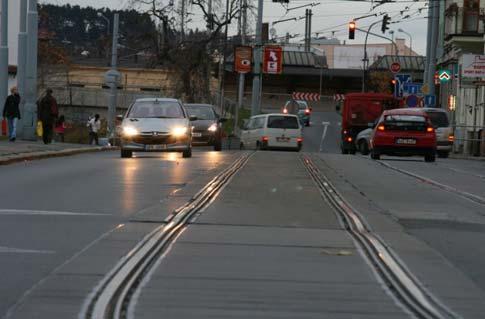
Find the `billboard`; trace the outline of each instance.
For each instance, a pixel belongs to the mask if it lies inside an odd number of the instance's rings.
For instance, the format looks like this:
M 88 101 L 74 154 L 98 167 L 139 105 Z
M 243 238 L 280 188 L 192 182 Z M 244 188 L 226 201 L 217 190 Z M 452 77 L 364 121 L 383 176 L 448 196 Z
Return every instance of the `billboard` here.
M 462 77 L 466 78 L 470 78 L 485 77 L 485 55 L 464 54 L 462 57 Z
M 282 74 L 283 56 L 283 52 L 282 47 L 278 46 L 264 46 L 263 63 L 263 73 L 272 74 Z
M 239 47 L 235 47 L 234 57 L 234 68 L 235 72 L 240 73 L 247 73 L 251 72 L 252 68 L 252 47 L 250 46 L 237 46 Z
M 333 53 L 334 61 L 334 68 L 341 69 L 362 69 L 363 65 L 364 53 L 364 46 L 336 46 Z M 377 60 L 379 56 L 383 56 L 386 55 L 386 47 L 367 47 L 367 52 L 369 60 L 369 66 L 373 64 Z

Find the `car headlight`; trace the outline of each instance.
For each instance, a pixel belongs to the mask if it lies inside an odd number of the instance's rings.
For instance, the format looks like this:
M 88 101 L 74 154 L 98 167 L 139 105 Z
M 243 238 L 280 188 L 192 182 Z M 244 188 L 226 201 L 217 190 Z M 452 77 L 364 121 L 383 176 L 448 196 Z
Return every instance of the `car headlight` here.
M 213 132 L 217 131 L 218 129 L 218 127 L 216 123 L 213 123 L 208 129 L 208 131 Z
M 174 127 L 176 128 L 172 129 L 172 135 L 174 135 L 176 137 L 180 137 L 186 135 L 188 131 L 188 128 L 186 127 Z
M 130 137 L 135 136 L 139 134 L 138 130 L 133 127 L 127 126 L 125 127 L 123 127 L 123 135 Z

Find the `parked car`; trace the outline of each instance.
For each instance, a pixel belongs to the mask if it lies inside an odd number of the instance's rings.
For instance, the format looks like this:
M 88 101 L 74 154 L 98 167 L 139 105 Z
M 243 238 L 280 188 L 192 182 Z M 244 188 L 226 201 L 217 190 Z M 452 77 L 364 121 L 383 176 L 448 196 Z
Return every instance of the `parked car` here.
M 360 132 L 357 136 L 355 142 L 356 149 L 363 155 L 368 155 L 370 151 L 370 141 L 371 135 L 373 131 L 373 128 L 369 128 Z
M 294 99 L 287 101 L 282 111 L 285 114 L 293 114 L 297 115 L 300 121 L 301 125 L 308 126 L 310 126 L 311 120 L 311 115 L 312 109 L 308 104 L 306 101 L 300 100 L 292 100 Z
M 213 146 L 215 151 L 221 151 L 222 139 L 223 132 L 222 123 L 227 120 L 219 117 L 215 110 L 214 106 L 207 104 L 185 104 L 185 107 L 189 115 L 197 117 L 197 120 L 192 122 L 193 127 L 192 140 L 193 145 L 204 145 Z
M 192 156 L 192 126 L 191 122 L 198 119 L 195 117 L 190 117 L 180 101 L 176 99 L 162 98 L 152 98 L 148 99 L 139 99 L 133 104 L 129 108 L 121 125 L 122 130 L 121 135 L 121 158 L 132 157 L 132 152 L 182 152 L 184 158 L 188 158 Z
M 437 144 L 436 139 L 436 132 L 426 112 L 421 109 L 413 109 L 407 108 L 405 109 L 397 109 L 384 111 L 372 133 L 370 142 L 371 148 L 370 153 L 372 159 L 380 159 L 381 155 L 412 156 L 417 155 L 424 156 L 426 162 L 435 162 Z
M 287 149 L 301 151 L 303 139 L 302 136 L 302 128 L 298 118 L 296 115 L 288 114 L 281 114 L 275 113 L 273 114 L 269 114 L 259 115 L 251 117 L 241 132 L 241 149 L 260 149 L 264 150 L 271 149 Z
M 445 110 L 437 108 L 424 108 L 423 110 L 427 113 L 435 129 L 437 138 L 437 151 L 438 157 L 447 158 L 452 149 L 454 140 L 454 136 L 453 129 L 450 124 L 447 113 Z

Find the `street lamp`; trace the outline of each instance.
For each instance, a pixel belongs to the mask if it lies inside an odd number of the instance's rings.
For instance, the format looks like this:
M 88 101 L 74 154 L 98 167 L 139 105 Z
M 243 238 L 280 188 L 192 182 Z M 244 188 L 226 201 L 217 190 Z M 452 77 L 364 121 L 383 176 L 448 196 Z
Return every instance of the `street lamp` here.
M 98 11 L 97 16 L 104 19 L 107 23 L 107 33 L 109 36 L 110 32 L 110 20 L 104 15 L 102 14 L 104 13 L 99 12 Z
M 412 49 L 412 35 L 409 33 L 400 28 L 397 30 L 402 33 L 404 33 L 409 36 L 410 40 L 410 54 L 408 55 L 412 56 L 413 55 L 412 52 L 413 52 Z

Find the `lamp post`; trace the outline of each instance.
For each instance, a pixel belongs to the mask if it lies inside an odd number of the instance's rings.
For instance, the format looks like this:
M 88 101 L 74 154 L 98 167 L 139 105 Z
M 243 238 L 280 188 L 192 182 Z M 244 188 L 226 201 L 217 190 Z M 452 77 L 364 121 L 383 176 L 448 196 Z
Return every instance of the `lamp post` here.
M 107 33 L 109 36 L 110 32 L 110 21 L 103 13 L 99 12 L 98 11 L 97 16 L 104 19 L 107 23 Z
M 409 36 L 410 40 L 410 54 L 408 55 L 412 56 L 413 55 L 412 51 L 413 53 L 412 46 L 412 35 L 409 33 L 400 28 L 399 27 L 398 31 L 405 34 Z

